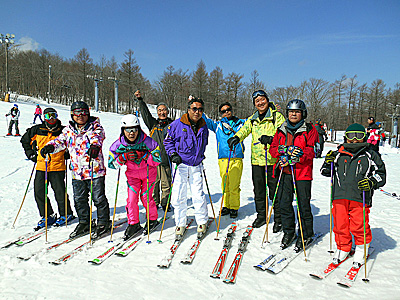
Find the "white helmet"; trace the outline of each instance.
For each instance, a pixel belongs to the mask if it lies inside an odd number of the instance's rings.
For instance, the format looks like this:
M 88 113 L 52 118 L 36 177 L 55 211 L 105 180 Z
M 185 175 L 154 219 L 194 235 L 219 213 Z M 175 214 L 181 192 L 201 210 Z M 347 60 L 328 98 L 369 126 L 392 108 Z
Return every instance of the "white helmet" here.
M 139 122 L 138 117 L 132 114 L 128 114 L 130 115 L 125 115 L 121 120 L 120 124 L 121 128 L 132 127 L 140 126 Z

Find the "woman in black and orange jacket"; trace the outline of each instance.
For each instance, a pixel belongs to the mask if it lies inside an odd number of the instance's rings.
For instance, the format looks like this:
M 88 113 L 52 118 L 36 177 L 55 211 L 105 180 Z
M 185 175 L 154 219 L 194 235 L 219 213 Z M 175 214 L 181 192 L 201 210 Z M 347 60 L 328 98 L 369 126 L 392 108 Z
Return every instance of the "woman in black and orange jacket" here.
M 62 131 L 65 126 L 61 125 L 61 122 L 58 118 L 56 110 L 52 108 L 46 108 L 44 111 L 44 120 L 41 124 L 33 126 L 27 130 L 21 139 L 21 143 L 24 149 L 27 158 L 37 163 L 34 184 L 34 188 L 35 200 L 37 204 L 41 218 L 38 224 L 37 229 L 44 227 L 45 209 L 45 172 L 46 168 L 45 164 L 45 160 L 42 156 L 37 154 L 48 142 L 56 138 Z M 61 225 L 65 224 L 65 175 L 66 167 L 65 160 L 68 159 L 68 153 L 62 151 L 55 154 L 50 154 L 50 158 L 47 169 L 48 173 L 48 180 L 54 192 L 58 207 L 60 218 L 53 216 L 54 212 L 49 200 L 47 213 L 48 221 L 48 225 L 54 224 Z M 68 220 L 72 220 L 73 216 L 69 201 L 68 199 L 67 210 Z

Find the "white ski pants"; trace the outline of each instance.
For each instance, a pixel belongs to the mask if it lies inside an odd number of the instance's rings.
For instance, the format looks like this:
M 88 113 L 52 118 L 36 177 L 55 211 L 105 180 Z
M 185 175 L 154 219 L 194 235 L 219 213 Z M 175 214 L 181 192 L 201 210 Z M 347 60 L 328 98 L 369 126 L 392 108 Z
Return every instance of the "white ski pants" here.
M 172 190 L 171 200 L 171 204 L 174 208 L 175 222 L 176 226 L 186 226 L 187 200 L 187 185 L 189 184 L 192 196 L 192 201 L 194 208 L 194 213 L 197 225 L 206 224 L 208 220 L 208 211 L 206 198 L 203 189 L 203 182 L 202 165 L 194 166 L 188 166 L 184 164 L 180 164 L 177 168 Z

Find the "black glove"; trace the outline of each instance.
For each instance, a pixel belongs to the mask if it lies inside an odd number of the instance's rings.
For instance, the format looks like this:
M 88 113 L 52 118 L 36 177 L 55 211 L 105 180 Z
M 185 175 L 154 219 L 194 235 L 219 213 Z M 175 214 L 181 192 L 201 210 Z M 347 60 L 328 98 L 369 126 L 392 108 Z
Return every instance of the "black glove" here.
M 30 154 L 28 158 L 32 161 L 32 162 L 37 163 L 37 154 L 35 153 L 31 153 L 33 154 Z
M 65 150 L 64 155 L 64 160 L 66 160 L 70 159 L 70 154 L 68 150 Z
M 259 139 L 260 143 L 266 146 L 267 146 L 267 144 L 271 145 L 272 144 L 273 136 L 262 135 Z
M 90 159 L 96 159 L 98 157 L 101 147 L 97 145 L 91 145 L 89 149 L 88 150 L 87 154 L 89 155 Z
M 234 136 L 230 138 L 229 138 L 227 142 L 230 149 L 232 150 L 240 141 L 239 137 L 238 136 Z
M 171 156 L 171 161 L 177 165 L 181 164 L 182 163 L 182 159 L 179 155 L 178 153 L 174 152 Z
M 332 151 L 332 150 L 327 153 L 325 158 L 325 162 L 329 164 L 335 161 L 336 157 L 338 153 L 337 151 Z
M 52 154 L 55 149 L 54 145 L 48 145 L 44 146 L 41 150 L 40 153 L 43 158 L 45 158 L 47 154 Z
M 377 183 L 373 180 L 375 179 L 365 178 L 358 182 L 358 189 L 364 191 L 370 191 L 376 184 Z

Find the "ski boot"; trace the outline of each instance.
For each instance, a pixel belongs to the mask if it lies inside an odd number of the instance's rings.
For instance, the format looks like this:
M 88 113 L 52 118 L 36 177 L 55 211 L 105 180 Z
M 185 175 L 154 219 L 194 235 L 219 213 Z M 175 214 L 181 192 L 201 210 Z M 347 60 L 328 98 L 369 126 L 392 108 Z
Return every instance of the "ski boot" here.
M 149 228 L 150 232 L 159 224 L 158 220 L 150 220 L 149 223 Z M 147 223 L 146 221 L 144 228 L 144 232 L 147 232 L 148 228 L 147 227 Z
M 181 240 L 183 237 L 184 232 L 186 231 L 186 227 L 184 226 L 177 226 L 175 232 L 175 240 Z
M 106 224 L 97 224 L 97 225 L 92 233 L 91 238 L 93 239 L 97 239 L 101 238 L 101 236 L 110 231 L 111 231 L 112 222 L 108 220 Z
M 130 239 L 136 236 L 143 231 L 143 228 L 141 227 L 139 221 L 138 223 L 132 224 L 128 224 L 128 225 L 125 231 L 123 239 L 125 240 L 125 241 Z
M 288 248 L 293 242 L 296 238 L 296 235 L 294 233 L 290 234 L 288 233 L 284 233 L 284 235 L 282 239 L 281 244 L 280 246 L 282 250 Z
M 341 263 L 342 261 L 346 259 L 350 252 L 348 252 L 337 249 L 334 254 L 334 255 L 332 259 L 333 264 L 337 265 Z
M 55 215 L 51 215 L 47 217 L 47 226 L 51 226 L 52 225 L 56 222 L 57 216 Z M 35 226 L 34 230 L 36 231 L 45 227 L 45 223 L 46 221 L 44 216 L 38 223 L 36 228 Z
M 66 220 L 65 216 L 62 216 L 58 218 L 55 223 L 55 226 L 59 227 L 60 226 L 64 226 L 66 222 Z M 75 215 L 74 217 L 71 213 L 71 215 L 67 215 L 67 221 L 68 223 L 74 219 L 75 219 Z
M 296 253 L 301 252 L 299 251 L 303 250 L 303 243 L 300 235 L 297 239 L 294 250 L 295 250 Z M 307 247 L 307 246 L 313 242 L 313 237 L 309 237 L 304 239 L 304 245 L 306 249 Z
M 207 224 L 200 224 L 202 225 L 198 225 L 197 230 L 197 239 L 201 239 L 204 238 L 205 235 L 207 230 Z
M 353 262 L 353 268 L 359 268 L 363 265 L 365 260 L 364 255 L 364 245 L 356 245 L 355 250 Z M 366 244 L 366 252 L 368 256 L 368 250 L 370 243 Z
M 230 218 L 237 218 L 238 216 L 238 210 L 232 209 L 229 210 Z

